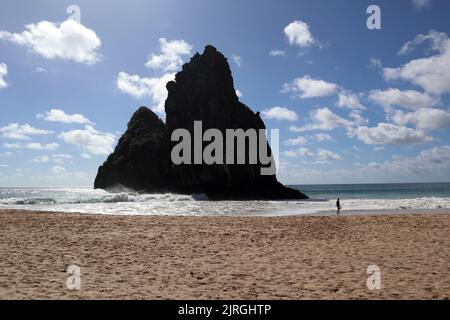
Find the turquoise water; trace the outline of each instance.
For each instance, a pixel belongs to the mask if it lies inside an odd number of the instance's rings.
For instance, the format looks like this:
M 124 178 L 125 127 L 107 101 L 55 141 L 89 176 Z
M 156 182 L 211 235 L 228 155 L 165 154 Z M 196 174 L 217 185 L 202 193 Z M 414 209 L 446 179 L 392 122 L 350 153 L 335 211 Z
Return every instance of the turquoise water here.
M 303 192 L 313 199 L 327 199 L 329 200 L 338 198 L 351 199 L 412 199 L 429 197 L 446 198 L 450 198 L 450 183 L 409 183 L 405 184 L 350 184 L 328 185 L 300 185 L 290 186 Z

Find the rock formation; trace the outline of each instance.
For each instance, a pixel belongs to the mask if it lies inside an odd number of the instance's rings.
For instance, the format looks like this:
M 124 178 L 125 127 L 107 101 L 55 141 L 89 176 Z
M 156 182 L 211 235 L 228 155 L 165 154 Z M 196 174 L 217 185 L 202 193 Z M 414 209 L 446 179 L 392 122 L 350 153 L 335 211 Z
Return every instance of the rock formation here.
M 167 84 L 168 96 L 165 103 L 166 121 L 165 125 L 149 108 L 141 107 L 135 112 L 128 124 L 128 128 L 119 141 L 114 151 L 99 169 L 93 187 L 107 189 L 116 185 L 120 185 L 144 192 L 173 192 L 190 194 L 199 193 L 206 193 L 209 199 L 303 199 L 308 197 L 296 190 L 285 187 L 277 181 L 275 175 L 261 175 L 260 170 L 263 164 L 187 164 L 175 165 L 171 160 L 170 154 L 173 146 L 179 142 L 171 142 L 171 135 L 174 130 L 181 128 L 187 129 L 193 136 L 194 121 L 202 121 L 203 132 L 210 128 L 217 128 L 225 135 L 225 129 L 266 129 L 259 115 L 240 102 L 236 94 L 230 69 L 226 58 L 212 46 L 207 45 L 202 55 L 196 53 L 189 63 L 184 64 L 181 71 L 176 74 L 175 80 Z

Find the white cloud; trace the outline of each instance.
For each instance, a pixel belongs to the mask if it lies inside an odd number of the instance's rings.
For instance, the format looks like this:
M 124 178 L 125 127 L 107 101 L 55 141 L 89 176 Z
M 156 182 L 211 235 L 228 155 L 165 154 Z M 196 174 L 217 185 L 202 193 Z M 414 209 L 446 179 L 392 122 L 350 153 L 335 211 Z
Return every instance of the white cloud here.
M 371 57 L 370 60 L 370 66 L 373 68 L 377 69 L 381 69 L 382 67 L 382 63 L 380 59 L 373 57 Z
M 317 153 L 317 161 L 326 162 L 332 160 L 342 160 L 341 156 L 338 154 L 328 150 L 324 149 L 319 149 Z
M 353 123 L 356 125 L 361 126 L 366 125 L 370 122 L 369 121 L 368 119 L 363 117 L 359 112 L 353 111 L 349 114 L 349 118 L 351 118 Z
M 65 113 L 63 110 L 57 109 L 52 109 L 49 111 L 45 112 L 45 114 L 39 114 L 35 116 L 39 119 L 43 119 L 47 121 L 54 122 L 69 123 L 88 124 L 92 124 L 90 125 L 94 124 L 82 114 L 74 114 L 70 115 Z
M 406 42 L 401 48 L 398 53 L 400 55 L 405 55 L 410 53 L 416 49 L 420 45 L 426 42 L 431 42 L 431 50 L 438 52 L 443 49 L 443 45 L 448 38 L 446 33 L 439 32 L 432 30 L 427 34 L 419 34 L 411 41 Z
M 22 145 L 18 143 L 5 143 L 1 146 L 4 148 L 11 149 L 18 149 L 22 147 Z
M 91 155 L 88 153 L 82 153 L 80 156 L 85 159 L 91 159 Z
M 341 183 L 345 181 L 349 183 L 376 183 L 397 182 L 401 183 L 412 182 L 427 182 L 431 181 L 442 182 L 448 182 L 450 178 L 450 146 L 447 145 L 424 150 L 415 156 L 401 157 L 395 156 L 390 160 L 383 163 L 372 163 L 369 165 L 362 165 L 353 169 L 336 169 L 326 170 L 323 168 L 314 169 L 296 161 L 289 162 L 281 158 L 279 165 L 280 168 L 277 176 L 283 183 L 290 184 L 319 184 L 326 180 L 329 183 Z
M 118 74 L 117 81 L 117 86 L 119 90 L 132 96 L 138 99 L 149 97 L 153 104 L 151 107 L 153 111 L 160 114 L 164 114 L 164 104 L 168 94 L 166 86 L 169 81 L 175 80 L 175 71 L 181 68 L 183 61 L 182 56 L 191 54 L 192 46 L 183 40 L 177 40 L 169 41 L 165 38 L 159 38 L 162 54 L 158 55 L 151 53 L 145 67 L 157 70 L 161 70 L 166 73 L 159 76 L 149 77 L 142 77 L 138 75 L 132 75 L 122 71 Z
M 64 167 L 60 166 L 55 166 L 51 168 L 52 174 L 53 174 L 57 176 L 64 175 L 68 172 L 67 171 Z
M 26 149 L 27 148 L 31 150 L 42 150 L 43 148 L 43 146 L 39 143 L 30 143 L 26 145 Z
M 299 157 L 310 158 L 314 157 L 314 153 L 312 152 L 307 148 L 298 148 L 300 149 L 292 150 L 288 150 L 283 152 L 282 154 L 287 157 L 294 158 Z
M 345 119 L 333 113 L 330 109 L 325 107 L 326 108 L 320 108 L 312 111 L 310 115 L 312 123 L 301 127 L 291 126 L 289 131 L 297 132 L 301 132 L 315 130 L 323 130 L 325 131 L 332 130 L 339 127 L 349 127 L 354 124 L 350 121 Z
M 412 4 L 416 9 L 420 9 L 422 8 L 431 6 L 431 0 L 412 0 Z
M 378 104 L 386 108 L 397 106 L 405 108 L 414 110 L 427 107 L 431 107 L 440 101 L 439 100 L 425 93 L 423 93 L 413 90 L 408 90 L 402 91 L 398 89 L 391 88 L 383 91 L 379 90 L 372 90 L 369 95 L 369 99 Z
M 288 150 L 283 152 L 282 151 L 282 155 L 289 158 L 294 158 L 298 157 L 298 155 L 295 151 L 291 150 Z
M 296 146 L 303 145 L 309 142 L 307 137 L 299 136 L 296 138 L 292 138 L 285 141 L 285 145 L 290 146 Z
M 276 106 L 269 109 L 262 111 L 263 118 L 267 119 L 282 120 L 291 121 L 295 121 L 298 119 L 298 115 L 295 112 L 284 107 L 283 107 Z
M 386 177 L 404 177 L 415 180 L 419 179 L 427 181 L 433 180 L 446 181 L 442 179 L 448 179 L 448 174 L 450 171 L 450 146 L 446 145 L 421 151 L 417 156 L 411 157 L 404 157 L 394 156 L 389 160 L 382 163 L 371 163 L 368 165 L 364 166 L 359 170 L 366 176 L 371 176 L 378 175 Z
M 175 74 L 171 73 L 164 74 L 162 77 L 146 78 L 142 78 L 137 75 L 130 75 L 125 72 L 120 72 L 117 79 L 117 86 L 122 92 L 127 93 L 136 98 L 150 97 L 153 104 L 152 110 L 159 113 L 164 113 L 164 104 L 168 94 L 166 87 L 167 83 L 175 79 Z
M 48 150 L 52 151 L 58 148 L 59 146 L 59 144 L 57 143 L 43 144 L 35 142 L 31 142 L 33 143 L 28 143 L 25 147 L 31 150 Z
M 309 29 L 308 23 L 298 20 L 297 20 L 292 22 L 284 28 L 284 33 L 288 40 L 291 45 L 295 45 L 301 48 L 305 48 L 309 47 L 316 42 Z
M 244 97 L 243 96 L 243 94 L 240 90 L 236 89 L 235 92 L 236 90 L 236 94 L 238 98 Z
M 319 134 L 315 134 L 315 136 L 314 136 L 316 140 L 316 141 L 321 142 L 325 142 L 334 141 L 334 140 L 329 134 L 325 133 L 317 133 Z
M 0 128 L 0 132 L 2 137 L 11 139 L 22 140 L 30 140 L 30 135 L 45 135 L 52 134 L 53 131 L 44 130 L 35 128 L 27 124 L 21 125 L 17 123 L 11 123 L 6 126 Z
M 301 98 L 308 98 L 321 97 L 328 96 L 333 94 L 337 91 L 338 87 L 337 85 L 333 83 L 327 82 L 323 80 L 311 78 L 311 77 L 307 75 L 300 78 L 296 78 L 290 83 L 285 83 L 283 86 L 283 92 L 291 92 Z
M 237 55 L 233 54 L 232 57 L 233 60 L 237 67 L 241 67 L 243 62 L 241 61 L 243 60 L 242 57 L 241 57 Z
M 446 40 L 439 44 L 434 43 L 432 49 L 438 50 L 438 54 L 425 58 L 415 59 L 398 68 L 383 68 L 383 75 L 386 80 L 401 80 L 408 81 L 423 88 L 427 92 L 431 94 L 438 95 L 446 93 L 450 93 L 450 39 L 446 38 Z M 405 51 L 403 48 L 401 51 Z
M 69 154 L 53 154 L 51 157 L 53 161 L 54 162 L 61 165 L 67 160 L 69 160 L 73 159 L 73 156 Z
M 79 129 L 65 132 L 62 132 L 58 137 L 67 143 L 75 145 L 81 148 L 83 151 L 92 155 L 107 155 L 113 151 L 113 146 L 115 143 L 115 137 L 113 134 L 109 133 L 100 132 L 96 130 L 90 125 L 86 125 L 84 130 Z
M 47 21 L 42 21 L 36 24 L 30 24 L 25 26 L 25 31 L 18 33 L 12 33 L 5 31 L 0 31 L 0 39 L 6 40 L 16 44 L 24 46 L 28 48 L 32 51 L 48 59 L 56 59 L 71 60 L 79 63 L 94 64 L 98 62 L 101 57 L 98 51 L 101 45 L 101 41 L 94 31 L 86 27 L 74 20 L 70 19 L 60 23 L 55 23 Z
M 282 155 L 289 158 L 296 158 L 300 157 L 310 159 L 313 161 L 308 163 L 312 164 L 327 163 L 333 160 L 342 160 L 341 156 L 338 154 L 329 150 L 324 149 L 320 149 L 314 152 L 307 148 L 301 148 L 294 150 L 288 150 L 283 152 Z
M 4 78 L 6 77 L 8 73 L 8 69 L 6 64 L 4 63 L 0 63 L 0 89 L 4 89 L 4 88 L 8 87 L 8 84 Z
M 410 112 L 396 111 L 391 117 L 394 122 L 402 126 L 409 124 L 414 124 L 418 128 L 423 129 L 442 130 L 450 128 L 450 113 L 446 111 L 439 109 L 427 108 L 423 108 L 414 112 Z
M 296 149 L 296 154 L 297 152 L 298 156 L 305 157 L 312 157 L 315 155 L 307 148 L 301 148 L 297 150 Z
M 346 108 L 354 110 L 365 110 L 365 108 L 361 103 L 358 95 L 352 92 L 348 91 L 343 91 L 339 93 L 339 99 L 337 103 L 337 106 L 341 108 Z
M 157 70 L 161 70 L 165 72 L 173 72 L 179 70 L 183 62 L 182 56 L 190 55 L 192 50 L 193 46 L 183 40 L 175 40 L 169 41 L 165 38 L 160 38 L 159 41 L 162 54 L 158 55 L 153 53 L 149 56 L 145 66 Z
M 357 128 L 350 128 L 347 134 L 351 137 L 355 137 L 367 144 L 374 145 L 379 145 L 390 144 L 394 145 L 423 143 L 432 141 L 434 139 L 427 135 L 422 131 L 387 123 L 380 123 L 375 127 L 362 126 Z
M 326 133 L 318 133 L 313 135 L 299 136 L 298 137 L 289 139 L 284 142 L 285 145 L 290 146 L 295 146 L 304 145 L 310 142 L 330 142 L 335 141 L 332 136 Z M 295 131 L 296 127 L 291 127 L 290 129 L 291 131 Z
M 329 134 L 325 133 L 316 133 L 318 134 L 303 136 L 297 136 L 299 137 L 289 139 L 284 142 L 285 145 L 290 146 L 297 146 L 304 145 L 310 142 L 310 141 L 323 142 L 328 142 L 335 141 Z
M 31 160 L 30 163 L 46 163 L 48 162 L 50 158 L 47 156 L 39 156 L 41 157 L 37 157 Z
M 271 56 L 279 56 L 283 57 L 286 56 L 285 51 L 276 49 L 275 50 L 271 50 L 269 54 Z
M 34 70 L 34 72 L 39 73 L 46 73 L 47 71 L 45 68 L 41 67 L 36 67 Z
M 0 156 L 7 158 L 9 158 L 13 156 L 13 153 L 11 152 L 3 152 L 5 153 L 0 153 Z

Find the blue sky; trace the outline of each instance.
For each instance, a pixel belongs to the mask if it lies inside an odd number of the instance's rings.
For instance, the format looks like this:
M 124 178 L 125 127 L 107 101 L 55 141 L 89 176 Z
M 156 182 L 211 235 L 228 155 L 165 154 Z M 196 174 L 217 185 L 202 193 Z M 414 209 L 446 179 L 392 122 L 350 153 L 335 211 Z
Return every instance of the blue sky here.
M 142 104 L 161 110 L 165 95 L 164 83 L 197 51 L 201 52 L 206 44 L 212 44 L 228 57 L 233 73 L 236 88 L 241 94 L 241 100 L 256 111 L 261 111 L 268 128 L 280 128 L 280 180 L 285 183 L 437 182 L 450 180 L 450 39 L 450 2 L 444 0 L 352 1 L 299 0 L 291 1 L 128 1 L 2 1 L 0 16 L 0 186 L 51 186 L 92 185 L 98 167 L 113 148 L 133 112 Z M 373 3 L 381 8 L 381 30 L 368 30 L 366 9 Z M 81 20 L 70 19 L 65 9 L 74 4 L 80 8 Z

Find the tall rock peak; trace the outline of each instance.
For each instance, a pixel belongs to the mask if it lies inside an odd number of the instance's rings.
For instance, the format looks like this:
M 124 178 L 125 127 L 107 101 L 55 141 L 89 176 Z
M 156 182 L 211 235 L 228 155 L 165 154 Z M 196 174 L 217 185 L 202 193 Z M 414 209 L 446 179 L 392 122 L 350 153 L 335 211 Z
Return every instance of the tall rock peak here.
M 169 157 L 174 144 L 170 138 L 173 131 L 182 128 L 194 135 L 194 121 L 202 121 L 203 132 L 210 128 L 218 129 L 225 135 L 225 129 L 266 129 L 259 115 L 238 100 L 234 86 L 230 67 L 224 55 L 211 45 L 207 45 L 202 54 L 196 53 L 188 63 L 184 64 L 181 71 L 176 74 L 175 79 L 167 84 L 168 96 L 165 103 L 166 119 L 165 125 L 149 108 L 141 107 L 136 111 L 129 122 L 128 127 L 114 151 L 99 169 L 95 184 L 95 188 L 107 188 L 118 184 L 139 190 L 150 192 L 206 193 L 210 199 L 303 199 L 307 197 L 298 191 L 282 186 L 276 179 L 275 175 L 267 176 L 261 175 L 261 164 L 203 164 L 199 165 L 189 164 L 174 165 Z

